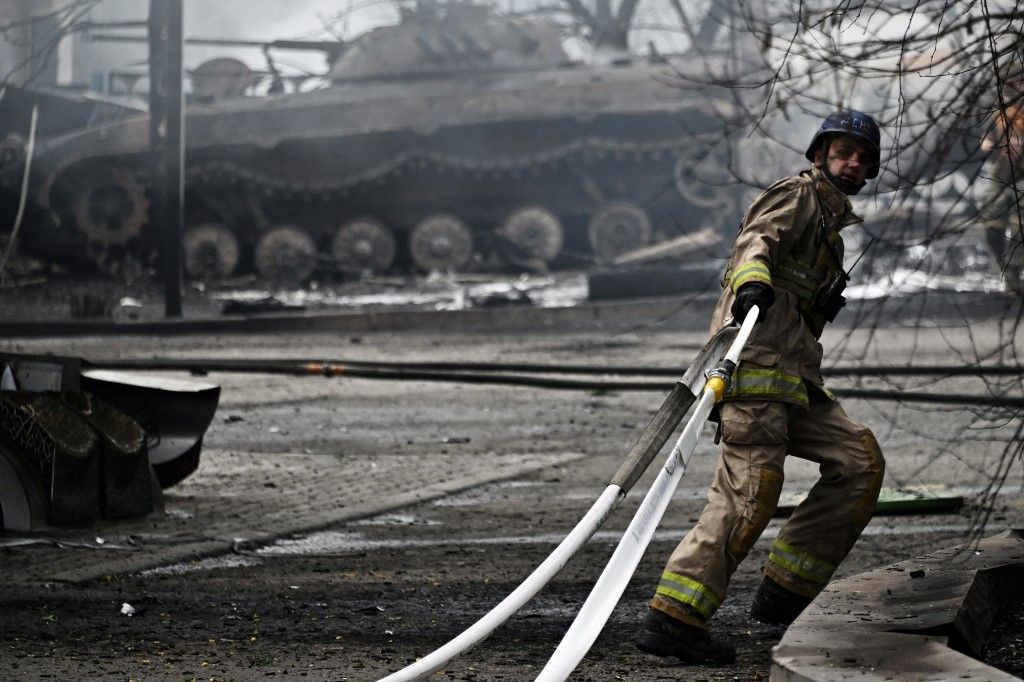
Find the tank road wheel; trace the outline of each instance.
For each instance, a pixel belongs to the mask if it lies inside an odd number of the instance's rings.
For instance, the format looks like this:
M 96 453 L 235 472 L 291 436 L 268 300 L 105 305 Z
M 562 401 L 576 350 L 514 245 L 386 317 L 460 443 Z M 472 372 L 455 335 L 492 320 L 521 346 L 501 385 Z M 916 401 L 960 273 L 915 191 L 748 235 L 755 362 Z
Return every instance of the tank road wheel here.
M 143 225 L 147 222 L 148 200 L 144 186 L 129 169 L 109 166 L 99 166 L 77 177 L 80 189 L 72 200 L 71 210 L 78 228 L 87 238 L 87 253 L 100 271 L 110 275 L 118 275 L 124 272 L 128 264 L 130 244 L 139 237 Z
M 646 246 L 650 241 L 652 230 L 650 220 L 644 211 L 636 205 L 626 202 L 615 202 L 601 207 L 588 221 L 588 238 L 594 254 L 599 261 L 606 262 L 624 253 Z
M 720 208 L 729 202 L 727 186 L 731 179 L 726 169 L 708 168 L 715 159 L 680 154 L 675 164 L 674 175 L 676 189 L 680 196 L 688 202 L 696 206 L 707 209 Z
M 508 216 L 499 228 L 497 234 L 506 242 L 506 255 L 512 262 L 536 269 L 542 269 L 561 252 L 564 234 L 561 222 L 552 212 L 540 207 L 526 207 L 517 210 Z
M 473 241 L 471 231 L 461 220 L 449 214 L 437 214 L 428 217 L 418 223 L 411 232 L 409 246 L 411 259 L 416 267 L 424 272 L 437 271 L 459 271 L 469 263 L 473 254 Z
M 187 228 L 183 236 L 183 262 L 185 273 L 189 278 L 202 281 L 213 281 L 226 278 L 233 274 L 239 263 L 239 245 L 236 237 L 225 225 L 218 223 L 201 223 Z
M 292 225 L 274 226 L 260 237 L 255 247 L 254 258 L 256 270 L 264 277 L 272 282 L 282 284 L 295 284 L 303 282 L 312 275 L 316 264 L 316 247 L 312 238 L 306 230 Z
M 337 266 L 344 274 L 357 275 L 365 273 L 378 274 L 385 272 L 391 265 L 394 260 L 396 252 L 396 241 L 392 230 L 383 222 L 370 218 L 358 218 L 346 222 L 337 229 L 332 240 L 332 252 Z

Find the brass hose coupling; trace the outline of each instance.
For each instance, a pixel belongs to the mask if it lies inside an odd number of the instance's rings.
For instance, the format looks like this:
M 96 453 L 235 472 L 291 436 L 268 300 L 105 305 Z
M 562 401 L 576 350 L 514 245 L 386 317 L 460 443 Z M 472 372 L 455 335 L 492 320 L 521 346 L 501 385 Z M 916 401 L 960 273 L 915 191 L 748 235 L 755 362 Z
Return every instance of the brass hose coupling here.
M 720 402 L 724 395 L 730 390 L 732 383 L 732 376 L 736 368 L 736 363 L 730 360 L 726 359 L 717 367 L 706 372 L 706 380 L 705 389 L 711 389 L 715 395 L 715 403 Z

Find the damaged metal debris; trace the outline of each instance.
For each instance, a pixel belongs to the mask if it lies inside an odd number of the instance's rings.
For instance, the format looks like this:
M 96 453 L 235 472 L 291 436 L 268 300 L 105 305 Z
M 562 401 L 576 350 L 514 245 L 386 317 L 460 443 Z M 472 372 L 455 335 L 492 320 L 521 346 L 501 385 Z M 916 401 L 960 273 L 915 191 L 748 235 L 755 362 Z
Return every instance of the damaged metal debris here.
M 144 516 L 160 506 L 161 490 L 181 481 L 198 467 L 203 436 L 212 418 L 220 395 L 218 386 L 192 381 L 156 380 L 128 373 L 93 370 L 79 358 L 12 354 L 0 354 L 0 514 L 0 529 L 7 531 L 37 531 L 52 526 L 85 526 L 101 520 Z

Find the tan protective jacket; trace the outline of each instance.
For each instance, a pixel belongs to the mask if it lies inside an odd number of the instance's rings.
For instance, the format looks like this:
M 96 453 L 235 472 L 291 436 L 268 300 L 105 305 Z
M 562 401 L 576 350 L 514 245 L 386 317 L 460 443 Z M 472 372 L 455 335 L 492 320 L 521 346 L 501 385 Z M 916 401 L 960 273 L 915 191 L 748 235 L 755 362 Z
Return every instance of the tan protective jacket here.
M 760 282 L 773 288 L 775 297 L 765 320 L 757 324 L 741 356 L 732 387 L 725 399 L 777 400 L 806 406 L 809 401 L 806 381 L 824 390 L 821 373 L 822 347 L 818 341 L 825 323 L 823 318 L 811 310 L 812 298 L 841 270 L 843 254 L 842 228 L 862 221 L 852 211 L 848 198 L 827 180 L 821 170 L 813 168 L 772 185 L 755 200 L 744 217 L 723 282 L 724 289 L 712 319 L 712 333 L 722 328 L 729 317 L 736 291 L 746 282 Z

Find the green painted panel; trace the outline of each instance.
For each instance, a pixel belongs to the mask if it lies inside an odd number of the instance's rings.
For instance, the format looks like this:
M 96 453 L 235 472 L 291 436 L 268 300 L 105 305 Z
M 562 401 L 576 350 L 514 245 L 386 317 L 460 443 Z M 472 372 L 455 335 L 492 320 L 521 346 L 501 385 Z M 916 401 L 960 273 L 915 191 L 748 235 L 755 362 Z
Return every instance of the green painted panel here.
M 963 504 L 963 497 L 949 493 L 944 487 L 930 486 L 926 489 L 904 489 L 882 488 L 875 510 L 875 515 L 923 514 L 946 513 L 958 510 Z M 806 496 L 806 492 L 785 493 L 781 496 L 774 517 L 788 517 Z

